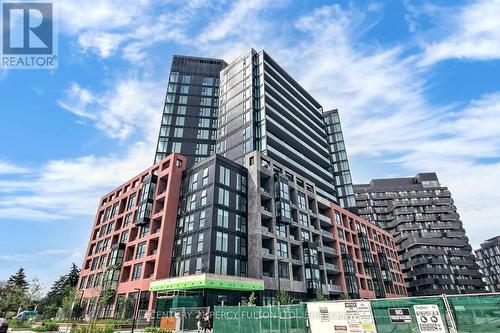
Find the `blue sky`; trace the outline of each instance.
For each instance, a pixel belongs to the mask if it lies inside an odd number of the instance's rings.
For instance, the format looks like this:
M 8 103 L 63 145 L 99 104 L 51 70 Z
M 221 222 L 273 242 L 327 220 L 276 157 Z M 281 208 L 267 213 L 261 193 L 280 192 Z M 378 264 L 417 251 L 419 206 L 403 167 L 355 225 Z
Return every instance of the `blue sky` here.
M 436 171 L 441 180 L 452 192 L 473 247 L 489 237 L 500 234 L 500 63 L 500 1 L 381 2 L 279 1 L 252 0 L 212 1 L 87 0 L 83 2 L 63 1 L 59 2 L 59 69 L 50 71 L 38 70 L 0 71 L 0 196 L 0 281 L 22 266 L 27 269 L 29 277 L 39 277 L 47 288 L 57 276 L 65 273 L 73 261 L 81 265 L 99 197 L 152 163 L 167 79 L 172 53 L 219 57 L 230 61 L 250 48 L 265 49 L 327 108 L 339 107 L 355 182 L 366 182 L 373 178 L 414 175 L 418 172 Z

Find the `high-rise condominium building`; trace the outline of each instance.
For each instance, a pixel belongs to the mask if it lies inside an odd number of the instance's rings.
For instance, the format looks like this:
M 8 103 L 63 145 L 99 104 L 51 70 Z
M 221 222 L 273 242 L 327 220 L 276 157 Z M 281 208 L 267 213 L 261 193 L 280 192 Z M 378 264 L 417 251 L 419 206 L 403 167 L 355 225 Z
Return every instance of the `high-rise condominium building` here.
M 172 152 L 179 153 L 187 157 L 189 166 L 212 154 L 214 147 L 216 135 L 216 126 L 219 92 L 219 73 L 227 65 L 223 60 L 215 59 L 174 55 L 172 62 L 159 136 L 155 158 L 155 163 L 159 161 Z
M 406 285 L 410 294 L 416 296 L 426 295 L 475 293 L 484 291 L 484 287 L 479 269 L 464 230 L 449 190 L 441 185 L 435 173 L 419 173 L 415 177 L 387 179 L 374 179 L 368 184 L 354 185 L 359 216 L 380 226 L 385 230 L 390 231 L 394 237 L 405 276 Z
M 479 249 L 475 250 L 475 253 L 478 260 L 478 263 L 488 290 L 492 292 L 500 292 L 500 236 L 496 236 L 496 237 L 489 239 L 482 243 Z
M 252 50 L 222 69 L 220 76 L 220 104 L 217 121 L 217 155 L 202 158 L 188 149 L 185 154 L 201 160 L 187 166 L 177 189 L 178 197 L 168 202 L 177 206 L 175 215 L 170 212 L 168 226 L 162 218 L 167 201 L 153 195 L 150 208 L 144 214 L 150 218 L 148 225 L 139 213 L 129 218 L 139 234 L 149 225 L 150 234 L 159 227 L 168 229 L 167 242 L 162 244 L 170 249 L 170 253 L 155 252 L 156 240 L 150 246 L 148 238 L 135 237 L 132 241 L 118 236 L 121 230 L 114 226 L 111 243 L 117 241 L 125 253 L 116 289 L 118 297 L 127 297 L 139 283 L 130 281 L 133 276 L 141 281 L 140 288 L 148 287 L 148 303 L 142 302 L 139 308 L 164 311 L 174 306 L 210 306 L 219 304 L 236 305 L 245 303 L 252 292 L 256 294 L 259 304 L 276 304 L 278 291 L 286 291 L 299 300 L 314 298 L 320 293 L 331 299 L 340 298 L 342 294 L 354 298 L 394 297 L 407 295 L 394 240 L 391 234 L 340 207 L 338 203 L 334 173 L 347 170 L 331 167 L 332 160 L 338 162 L 347 161 L 339 135 L 330 140 L 327 136 L 338 134 L 336 127 L 327 133 L 327 126 L 338 124 L 338 119 L 330 113 L 323 114 L 321 105 L 315 100 L 265 52 Z M 155 175 L 159 172 L 158 179 L 166 179 L 161 172 L 165 158 L 147 172 Z M 175 94 L 171 122 L 179 118 L 177 100 L 181 95 Z M 82 271 L 82 280 L 99 272 L 91 266 Z M 99 209 L 99 214 L 115 204 L 108 199 Z M 179 69 L 175 82 L 188 82 Z M 83 282 L 84 297 L 94 297 Z M 128 196 L 121 187 L 114 191 L 115 195 Z M 136 257 L 140 249 L 151 255 Z M 90 251 L 86 263 L 98 255 Z M 91 239 L 91 246 L 106 237 Z M 185 135 L 180 152 L 189 140 Z M 158 186 L 152 191 L 158 193 L 165 186 Z M 134 267 L 142 262 L 145 271 Z M 349 186 L 349 182 L 340 182 L 339 186 Z M 154 270 L 161 267 L 161 275 Z M 113 222 L 122 215 L 113 216 Z M 138 245 L 146 242 L 145 249 Z M 194 115 L 200 121 L 205 118 Z M 167 124 L 164 117 L 162 128 Z
M 241 56 L 221 71 L 221 89 L 216 152 L 238 163 L 244 163 L 244 156 L 255 150 L 259 151 L 316 184 L 317 194 L 333 202 L 337 202 L 337 195 L 333 175 L 330 168 L 331 160 L 321 105 L 264 51 L 257 52 L 253 50 Z

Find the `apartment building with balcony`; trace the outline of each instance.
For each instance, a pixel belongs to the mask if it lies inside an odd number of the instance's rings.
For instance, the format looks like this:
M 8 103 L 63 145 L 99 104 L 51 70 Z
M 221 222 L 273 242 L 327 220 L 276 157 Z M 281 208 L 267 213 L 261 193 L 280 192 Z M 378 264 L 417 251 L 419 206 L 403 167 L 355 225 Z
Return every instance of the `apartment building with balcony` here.
M 500 292 L 500 236 L 497 236 L 487 240 L 481 244 L 479 249 L 475 250 L 475 253 L 487 290 L 491 292 Z
M 154 165 L 101 198 L 83 263 L 78 286 L 86 316 L 110 317 L 116 311 L 123 298 L 135 303 L 138 302 L 139 310 L 153 310 L 154 296 L 149 290 L 150 282 L 169 276 L 172 257 L 177 211 L 183 172 L 187 163 L 186 158 L 177 154 L 171 154 Z M 112 304 L 103 306 L 103 298 L 113 298 Z
M 395 239 L 404 274 L 408 292 L 414 296 L 449 294 L 475 293 L 484 291 L 484 285 L 468 239 L 448 188 L 441 186 L 436 173 L 419 173 L 415 177 L 372 180 L 369 184 L 354 185 L 359 216 L 390 232 Z
M 406 296 L 406 290 L 393 238 L 390 234 L 318 195 L 316 191 L 316 184 L 260 152 L 256 151 L 245 156 L 248 173 L 248 271 L 250 277 L 264 280 L 264 290 L 262 294 L 262 304 L 272 304 L 278 290 L 285 290 L 297 299 L 304 300 L 314 298 L 318 291 L 330 299 L 337 299 L 343 295 L 353 298 L 366 298 Z

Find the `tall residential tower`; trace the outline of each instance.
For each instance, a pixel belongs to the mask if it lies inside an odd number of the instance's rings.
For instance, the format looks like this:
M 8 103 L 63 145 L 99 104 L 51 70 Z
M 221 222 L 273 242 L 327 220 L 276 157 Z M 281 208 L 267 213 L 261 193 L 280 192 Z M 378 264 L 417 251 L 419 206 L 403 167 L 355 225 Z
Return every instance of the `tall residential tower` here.
M 182 154 L 188 158 L 188 167 L 213 153 L 216 135 L 216 127 L 219 93 L 219 73 L 227 65 L 223 60 L 197 57 L 174 55 L 172 62 L 159 135 L 155 158 L 155 163 L 159 161 L 172 152 Z

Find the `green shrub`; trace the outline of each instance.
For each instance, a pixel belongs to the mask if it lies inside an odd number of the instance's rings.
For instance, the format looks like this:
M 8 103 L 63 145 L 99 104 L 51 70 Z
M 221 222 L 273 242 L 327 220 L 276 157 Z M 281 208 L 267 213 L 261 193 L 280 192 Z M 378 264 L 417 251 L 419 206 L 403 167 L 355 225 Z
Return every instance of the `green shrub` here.
M 12 320 L 8 320 L 8 324 L 10 328 L 29 328 L 32 326 L 27 321 L 23 321 L 15 319 L 10 319 Z
M 59 325 L 57 322 L 51 321 L 43 321 L 41 326 L 40 326 L 33 328 L 33 331 L 38 332 L 59 331 Z

